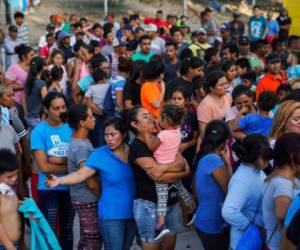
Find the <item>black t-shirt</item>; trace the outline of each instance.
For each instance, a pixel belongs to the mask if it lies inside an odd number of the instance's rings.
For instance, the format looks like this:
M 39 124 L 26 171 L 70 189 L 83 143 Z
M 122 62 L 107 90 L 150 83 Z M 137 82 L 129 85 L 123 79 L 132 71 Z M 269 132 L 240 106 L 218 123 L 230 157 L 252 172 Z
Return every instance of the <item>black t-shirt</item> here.
M 185 117 L 184 121 L 181 126 L 181 142 L 184 143 L 191 141 L 193 139 L 193 135 L 194 131 L 198 131 L 198 124 L 197 117 L 196 113 L 192 112 L 188 112 Z M 186 159 L 192 169 L 193 165 L 193 161 L 195 156 L 196 150 L 196 146 L 192 147 L 191 147 L 182 152 L 183 157 Z
M 293 22 L 292 21 L 290 17 L 285 17 L 287 18 L 281 17 L 280 16 L 276 19 L 279 25 L 280 26 L 285 25 L 289 25 Z M 278 38 L 280 41 L 286 41 L 288 38 L 289 34 L 288 30 L 284 29 L 280 29 L 279 33 Z
M 135 199 L 142 199 L 157 203 L 157 196 L 154 182 L 147 174 L 139 165 L 135 164 L 136 159 L 146 157 L 153 157 L 153 153 L 147 147 L 145 143 L 140 140 L 136 138 L 131 144 L 130 147 L 129 157 L 128 158 L 132 168 L 135 179 L 136 187 L 136 192 Z M 170 184 L 168 194 L 168 205 L 173 205 L 178 201 L 177 194 L 177 189 Z
M 289 225 L 287 229 L 286 235 L 288 240 L 294 245 L 297 246 L 297 250 L 300 250 L 300 210 L 298 210 L 298 211 L 294 216 Z
M 132 105 L 137 105 L 141 104 L 140 95 L 141 89 L 141 85 L 135 84 L 127 81 L 124 87 L 123 93 L 123 97 L 124 103 L 126 100 L 130 100 L 132 101 Z
M 188 98 L 191 99 L 193 93 L 194 87 L 194 83 L 189 81 L 184 80 L 182 77 L 178 77 L 173 80 L 167 83 L 166 84 L 166 90 L 165 99 L 167 100 L 171 98 L 170 94 L 173 89 L 179 87 L 179 86 L 183 86 L 188 92 Z

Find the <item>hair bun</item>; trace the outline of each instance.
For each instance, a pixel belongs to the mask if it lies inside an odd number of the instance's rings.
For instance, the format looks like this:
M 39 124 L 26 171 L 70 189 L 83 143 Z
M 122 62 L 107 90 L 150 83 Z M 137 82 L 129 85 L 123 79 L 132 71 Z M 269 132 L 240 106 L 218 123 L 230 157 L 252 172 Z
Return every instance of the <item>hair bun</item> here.
M 243 158 L 247 153 L 247 150 L 245 146 L 244 145 L 242 140 L 240 140 L 236 141 L 232 146 L 232 149 L 236 155 L 237 155 L 239 159 Z

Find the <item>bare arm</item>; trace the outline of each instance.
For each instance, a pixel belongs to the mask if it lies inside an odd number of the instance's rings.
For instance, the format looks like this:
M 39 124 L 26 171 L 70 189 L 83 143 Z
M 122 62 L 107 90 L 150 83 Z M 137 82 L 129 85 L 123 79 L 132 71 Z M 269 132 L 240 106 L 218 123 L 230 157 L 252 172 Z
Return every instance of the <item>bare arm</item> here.
M 144 138 L 144 142 L 145 142 L 149 150 L 153 152 L 159 147 L 161 143 L 160 139 L 152 135 L 152 134 L 148 132 L 143 134 Z
M 199 125 L 199 133 L 201 138 L 203 139 L 204 137 L 205 129 L 207 125 L 207 123 L 199 121 L 198 123 Z
M 42 99 L 47 95 L 48 91 L 47 92 L 47 87 L 45 86 L 43 87 L 42 88 L 40 93 L 42 98 Z
M 124 104 L 126 109 L 129 109 L 133 107 L 132 100 L 125 100 Z
M 80 183 L 84 181 L 96 173 L 96 171 L 90 168 L 86 167 L 83 167 L 78 170 L 67 175 L 62 177 L 57 177 L 53 175 L 51 175 L 51 177 L 46 180 L 46 185 L 50 187 L 55 187 L 61 185 L 71 185 Z
M 230 178 L 230 176 L 225 166 L 224 166 L 215 170 L 212 174 L 212 175 L 225 194 L 228 192 L 228 186 Z
M 246 134 L 245 134 L 239 130 L 234 130 L 236 123 L 236 121 L 235 120 L 231 120 L 226 123 L 229 125 L 229 126 L 231 130 L 231 133 L 234 138 L 235 139 L 240 140 L 246 137 Z
M 96 176 L 97 175 L 94 175 L 86 179 L 86 183 L 88 187 L 95 195 L 100 196 L 100 194 L 101 190 L 99 181 Z M 84 162 L 83 162 L 79 164 L 79 167 L 80 169 L 84 168 Z
M 161 87 L 161 91 L 159 96 L 157 100 L 153 101 L 151 104 L 154 108 L 158 108 L 160 107 L 163 100 L 164 100 L 165 90 L 165 84 L 162 80 L 160 84 Z
M 54 174 L 64 174 L 68 172 L 67 170 L 67 166 L 65 165 L 55 164 L 48 162 L 47 156 L 46 155 L 44 151 L 40 150 L 34 150 L 33 153 L 34 158 L 36 161 L 41 171 L 47 174 L 53 173 Z
M 92 111 L 94 113 L 98 115 L 103 116 L 103 111 L 93 102 L 91 97 L 85 97 L 85 101 L 87 105 Z
M 287 213 L 289 207 L 291 203 L 291 199 L 287 196 L 279 196 L 274 199 L 275 203 L 275 213 L 277 220 L 278 220 L 281 227 L 283 226 L 283 223 Z
M 22 85 L 16 84 L 17 83 L 13 80 L 12 80 L 5 78 L 5 82 L 12 87 L 13 90 L 16 91 L 24 90 L 24 87 L 20 86 Z
M 116 101 L 119 112 L 123 111 L 124 107 L 123 100 L 123 91 L 116 91 Z

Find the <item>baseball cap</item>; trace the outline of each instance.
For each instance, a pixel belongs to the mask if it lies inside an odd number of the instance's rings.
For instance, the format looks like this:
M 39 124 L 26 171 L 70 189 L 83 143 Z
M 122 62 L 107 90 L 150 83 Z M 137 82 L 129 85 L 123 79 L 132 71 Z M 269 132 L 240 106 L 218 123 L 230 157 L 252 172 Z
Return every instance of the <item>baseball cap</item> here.
M 238 12 L 233 12 L 232 16 L 233 14 L 233 17 L 240 17 L 242 15 Z
M 68 32 L 64 31 L 60 31 L 57 37 L 57 40 L 60 41 L 64 40 L 66 38 L 72 37 L 71 36 Z
M 152 31 L 157 32 L 158 30 L 157 26 L 154 24 L 151 23 L 145 26 L 145 31 Z
M 8 27 L 8 31 L 11 32 L 18 32 L 18 29 L 15 25 L 11 25 Z
M 55 29 L 55 25 L 52 23 L 48 23 L 50 24 L 47 24 L 46 28 L 47 30 L 51 29 Z
M 221 33 L 226 31 L 230 31 L 230 28 L 228 24 L 227 23 L 223 23 L 220 27 L 220 31 Z
M 239 43 L 241 45 L 249 45 L 250 43 L 250 41 L 248 37 L 246 36 L 242 36 L 241 38 L 240 36 Z
M 267 63 L 271 63 L 280 62 L 281 60 L 281 58 L 279 54 L 277 53 L 272 53 L 268 55 L 266 59 Z
M 200 28 L 196 30 L 198 36 L 199 33 L 200 34 L 206 34 L 206 30 L 204 28 Z

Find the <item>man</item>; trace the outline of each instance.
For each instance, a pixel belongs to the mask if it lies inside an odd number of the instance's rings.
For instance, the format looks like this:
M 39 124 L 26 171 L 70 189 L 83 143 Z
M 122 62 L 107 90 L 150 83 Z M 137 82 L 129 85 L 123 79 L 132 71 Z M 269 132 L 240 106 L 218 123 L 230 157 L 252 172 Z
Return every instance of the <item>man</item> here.
M 285 84 L 287 79 L 286 78 L 286 74 L 285 72 L 281 70 L 281 58 L 279 54 L 275 53 L 271 53 L 271 54 L 267 56 L 267 65 L 269 70 L 266 74 L 258 83 L 256 90 L 256 99 L 257 101 L 260 95 L 263 91 L 271 91 L 276 94 L 277 89 L 281 84 Z
M 153 24 L 158 28 L 162 27 L 168 29 L 168 25 L 167 21 L 163 19 L 163 11 L 161 10 L 157 10 L 155 18 L 147 17 L 144 18 L 144 23 L 147 24 Z
M 106 43 L 105 46 L 103 46 L 101 50 L 101 54 L 105 57 L 107 57 L 113 52 L 114 48 L 113 44 L 116 39 L 113 31 L 111 30 L 109 31 L 104 34 L 104 38 L 106 39 Z
M 49 34 L 55 35 L 55 25 L 51 23 L 49 23 L 46 27 L 46 34 L 44 34 L 44 35 L 40 37 L 38 46 L 39 48 L 40 49 L 46 46 L 47 46 L 46 35 Z
M 253 12 L 255 14 L 251 17 L 250 18 L 248 24 L 249 30 L 249 34 L 251 45 L 251 50 L 253 51 L 255 47 L 256 42 L 261 39 L 264 39 L 268 30 L 267 26 L 267 22 L 261 11 L 260 6 L 256 5 L 253 8 Z
M 231 60 L 236 61 L 238 58 L 239 54 L 239 50 L 238 47 L 234 44 L 231 43 L 224 45 L 222 51 L 223 59 L 227 60 Z
M 250 60 L 254 58 L 258 58 L 257 57 L 254 53 L 250 52 L 250 41 L 248 37 L 244 36 L 241 36 L 239 40 L 239 57 L 242 58 L 248 58 L 246 59 Z
M 276 19 L 279 25 L 280 30 L 279 31 L 278 38 L 279 40 L 284 42 L 288 40 L 290 27 L 291 27 L 292 21 L 290 17 L 288 16 L 288 12 L 287 10 L 283 8 L 280 12 L 279 17 L 278 15 L 277 19 Z
M 277 20 L 273 20 L 273 13 L 269 12 L 267 14 L 267 22 L 268 32 L 266 34 L 266 41 L 267 39 L 268 43 L 272 43 L 275 38 L 278 38 L 279 28 L 280 30 Z
M 202 60 L 204 59 L 205 51 L 212 46 L 208 43 L 207 42 L 207 38 L 205 29 L 201 28 L 199 28 L 196 32 L 197 38 L 197 42 L 193 43 L 189 46 L 189 49 L 192 51 L 193 55 L 198 57 Z
M 136 61 L 141 60 L 147 62 L 149 62 L 152 56 L 156 55 L 155 54 L 152 50 L 151 52 L 151 39 L 148 35 L 144 35 L 140 37 L 140 44 L 139 42 L 140 47 L 140 51 L 133 54 L 131 58 L 133 60 L 131 61 Z
M 17 63 L 18 63 L 19 59 L 17 54 L 15 52 L 15 47 L 21 44 L 23 42 L 17 37 L 18 31 L 18 30 L 16 26 L 14 25 L 10 25 L 8 29 L 8 34 L 5 38 L 4 41 L 4 47 L 6 56 L 5 58 L 6 60 L 5 65 L 5 69 L 6 69 L 11 65 Z
M 123 35 L 126 40 L 126 46 L 129 51 L 135 51 L 137 48 L 138 44 L 138 40 L 135 38 L 134 31 L 130 25 L 125 25 L 122 29 L 122 31 Z
M 230 32 L 230 28 L 229 24 L 225 23 L 223 23 L 220 27 L 220 33 L 222 40 L 222 44 L 223 46 L 230 43 L 234 43 L 236 41 L 231 40 Z
M 64 31 L 60 31 L 57 36 L 57 39 L 59 44 L 58 48 L 63 51 L 64 57 L 64 62 L 67 63 L 70 58 L 74 57 L 74 53 L 70 45 L 71 40 L 70 39 L 71 35 L 68 33 Z
M 213 17 L 212 15 L 213 11 L 210 9 L 208 8 L 201 12 L 201 26 L 203 27 L 207 34 L 207 40 L 209 44 L 213 45 L 218 34 L 218 26 L 216 21 Z
M 164 54 L 165 50 L 165 41 L 160 37 L 159 37 L 158 33 L 158 29 L 156 25 L 151 23 L 146 26 L 145 29 L 146 31 L 148 36 L 151 38 L 151 50 L 157 55 L 161 56 Z
M 103 26 L 103 30 L 106 31 L 112 29 L 109 27 L 113 27 L 114 29 L 114 33 L 115 31 L 114 35 L 116 35 L 117 31 L 120 30 L 120 24 L 116 22 L 115 21 L 115 15 L 112 13 L 108 13 L 106 17 L 106 22 Z
M 184 42 L 183 41 L 183 36 L 179 28 L 177 27 L 172 27 L 170 30 L 170 34 L 172 39 L 175 43 L 177 47 L 177 57 L 179 58 L 180 55 L 182 51 L 188 47 L 188 43 Z
M 24 21 L 25 17 L 23 13 L 19 11 L 17 11 L 14 15 L 14 17 L 15 23 L 18 29 L 18 39 L 22 41 L 23 44 L 29 45 L 29 25 Z
M 108 56 L 108 61 L 110 65 L 111 69 L 111 75 L 112 77 L 116 77 L 118 74 L 118 72 L 119 58 L 125 55 L 126 49 L 126 42 L 121 41 L 116 39 L 113 43 L 114 51 L 110 54 Z
M 244 35 L 245 31 L 245 25 L 243 21 L 241 20 L 240 15 L 241 17 L 240 13 L 234 12 L 233 15 L 233 19 L 230 23 L 229 21 L 230 34 L 232 38 L 238 42 L 241 36 L 242 37 Z
M 46 44 L 47 42 L 46 46 L 43 47 L 39 49 L 39 56 L 45 59 L 47 59 L 51 53 L 54 48 L 56 48 L 55 39 L 54 35 L 50 33 L 49 32 L 46 36 Z
M 174 41 L 170 41 L 166 43 L 166 52 L 163 58 L 164 69 L 164 80 L 166 84 L 177 77 L 179 74 L 180 62 L 178 58 L 177 57 L 177 46 L 175 42 Z

